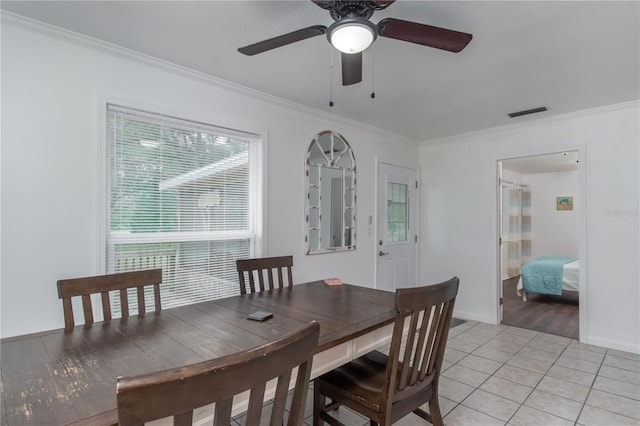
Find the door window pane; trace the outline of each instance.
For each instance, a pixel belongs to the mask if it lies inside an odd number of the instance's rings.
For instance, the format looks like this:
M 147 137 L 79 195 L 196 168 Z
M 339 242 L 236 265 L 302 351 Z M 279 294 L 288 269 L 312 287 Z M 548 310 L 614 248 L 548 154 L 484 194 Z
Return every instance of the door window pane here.
M 409 224 L 408 221 L 408 186 L 405 184 L 389 182 L 387 188 L 387 242 L 394 242 L 407 241 L 408 229 Z

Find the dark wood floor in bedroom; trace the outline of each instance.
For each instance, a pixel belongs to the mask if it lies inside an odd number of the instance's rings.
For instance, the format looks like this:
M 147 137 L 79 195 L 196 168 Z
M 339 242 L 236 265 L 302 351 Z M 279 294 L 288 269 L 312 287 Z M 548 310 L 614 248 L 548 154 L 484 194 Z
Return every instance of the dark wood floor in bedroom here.
M 516 287 L 519 276 L 503 281 L 503 295 L 504 299 L 503 318 L 503 324 L 529 329 L 572 338 L 578 338 L 578 292 L 563 292 L 563 296 L 543 295 L 528 295 L 528 302 L 523 302 L 521 297 L 516 294 Z

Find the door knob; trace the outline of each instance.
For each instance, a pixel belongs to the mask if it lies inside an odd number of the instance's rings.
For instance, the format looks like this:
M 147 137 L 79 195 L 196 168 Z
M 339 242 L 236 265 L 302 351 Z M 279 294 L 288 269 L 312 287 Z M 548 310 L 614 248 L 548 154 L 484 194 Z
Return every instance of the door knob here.
M 379 257 L 380 256 L 388 255 L 389 253 L 390 252 L 379 251 L 378 255 L 379 253 Z

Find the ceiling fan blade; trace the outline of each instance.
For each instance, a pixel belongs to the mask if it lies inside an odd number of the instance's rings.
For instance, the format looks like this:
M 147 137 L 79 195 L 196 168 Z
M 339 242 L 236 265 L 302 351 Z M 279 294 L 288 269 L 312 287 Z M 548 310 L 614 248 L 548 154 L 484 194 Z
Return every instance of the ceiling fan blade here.
M 385 37 L 410 42 L 426 46 L 453 52 L 459 52 L 464 49 L 471 40 L 473 36 L 470 34 L 448 29 L 392 18 L 388 18 L 381 20 L 378 24 L 378 35 Z
M 362 52 L 354 54 L 350 54 L 342 53 L 341 57 L 342 71 L 342 82 L 343 86 L 351 85 L 358 83 L 362 80 Z
M 308 27 L 269 39 L 258 42 L 250 45 L 238 48 L 238 52 L 251 56 L 280 47 L 319 35 L 325 34 L 327 29 L 325 26 L 319 25 Z

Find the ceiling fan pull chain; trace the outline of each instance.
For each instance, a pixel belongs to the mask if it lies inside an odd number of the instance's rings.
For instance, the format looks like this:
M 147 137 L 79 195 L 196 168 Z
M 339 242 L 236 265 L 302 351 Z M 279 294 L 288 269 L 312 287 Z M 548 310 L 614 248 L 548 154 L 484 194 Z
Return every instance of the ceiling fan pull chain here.
M 375 46 L 376 45 L 372 46 L 372 68 L 371 66 L 372 72 L 372 87 L 371 98 L 374 99 L 375 97 Z
M 333 48 L 330 47 L 329 52 L 330 50 L 330 99 L 329 106 L 332 107 L 334 106 L 333 97 L 333 56 L 334 56 L 333 52 Z

